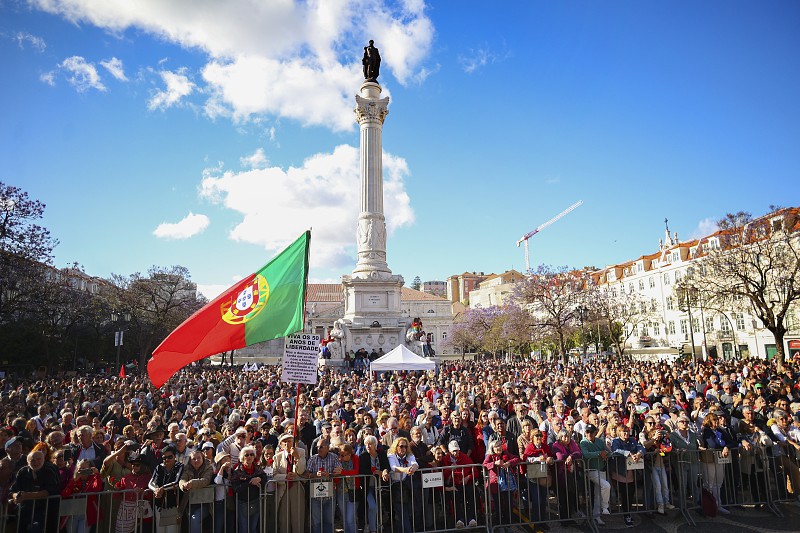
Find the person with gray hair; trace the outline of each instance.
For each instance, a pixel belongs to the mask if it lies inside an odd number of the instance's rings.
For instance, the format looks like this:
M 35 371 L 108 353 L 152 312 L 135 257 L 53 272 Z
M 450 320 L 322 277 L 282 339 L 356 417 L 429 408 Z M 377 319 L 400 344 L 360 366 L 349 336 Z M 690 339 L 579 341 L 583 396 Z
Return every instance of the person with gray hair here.
M 46 463 L 44 454 L 40 451 L 31 451 L 27 457 L 27 466 L 20 469 L 10 489 L 10 501 L 19 506 L 19 512 L 18 531 L 24 533 L 43 533 L 47 531 L 58 531 L 58 506 L 56 501 L 46 499 L 52 496 L 58 496 L 60 482 L 58 472 L 52 463 Z
M 800 443 L 790 435 L 793 419 L 785 410 L 778 408 L 773 411 L 773 418 L 775 422 L 770 428 L 775 438 L 775 443 L 773 447 L 773 456 L 782 466 L 786 483 L 787 490 L 800 502 L 800 470 L 797 465 L 792 459 L 800 450 Z
M 94 467 L 98 469 L 102 468 L 103 461 L 107 455 L 106 449 L 92 439 L 93 435 L 93 430 L 91 426 L 87 425 L 83 425 L 73 431 L 77 437 L 77 443 L 70 446 L 73 458 L 76 462 L 82 459 L 86 459 L 90 461 Z
M 377 529 L 378 507 L 377 503 L 378 499 L 377 487 L 382 483 L 386 485 L 389 481 L 390 467 L 386 451 L 378 448 L 378 440 L 374 435 L 369 435 L 364 438 L 365 451 L 359 455 L 359 475 L 372 477 L 364 478 L 358 498 L 357 523 L 369 533 L 375 533 Z

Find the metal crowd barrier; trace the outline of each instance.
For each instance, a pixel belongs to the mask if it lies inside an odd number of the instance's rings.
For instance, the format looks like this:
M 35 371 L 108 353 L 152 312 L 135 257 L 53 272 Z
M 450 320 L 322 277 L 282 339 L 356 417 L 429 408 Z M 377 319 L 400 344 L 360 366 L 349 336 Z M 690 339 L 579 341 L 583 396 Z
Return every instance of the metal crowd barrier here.
M 519 526 L 527 526 L 539 524 L 567 523 L 578 526 L 588 519 L 590 499 L 588 495 L 582 460 L 573 461 L 568 465 L 563 461 L 545 462 L 534 460 L 503 468 L 494 467 L 486 469 L 485 474 L 487 494 L 487 512 L 491 517 L 492 531 L 500 531 Z
M 236 494 L 230 495 L 227 486 L 215 485 L 179 493 L 177 508 L 159 509 L 151 491 L 117 490 L 29 500 L 18 506 L 6 503 L 0 507 L 0 533 L 66 531 L 108 533 L 295 533 L 372 532 L 409 533 L 413 531 L 444 532 L 464 528 L 494 532 L 550 524 L 585 522 L 595 533 L 599 530 L 592 513 L 599 490 L 592 477 L 604 477 L 610 484 L 609 515 L 601 515 L 603 520 L 620 520 L 623 516 L 654 512 L 660 499 L 675 506 L 689 524 L 694 524 L 693 511 L 702 512 L 702 486 L 718 498 L 722 507 L 759 508 L 782 516 L 776 504 L 797 501 L 791 489 L 800 489 L 793 476 L 800 475 L 797 465 L 790 457 L 771 455 L 771 449 L 757 448 L 750 451 L 734 449 L 727 459 L 712 451 L 675 450 L 662 456 L 652 452 L 637 464 L 625 457 L 609 455 L 602 475 L 586 469 L 586 460 L 574 460 L 569 467 L 562 461 L 524 463 L 502 468 L 479 465 L 456 465 L 420 470 L 403 480 L 396 475 L 387 483 L 375 475 L 342 476 L 275 481 L 270 476 L 251 502 L 244 501 Z

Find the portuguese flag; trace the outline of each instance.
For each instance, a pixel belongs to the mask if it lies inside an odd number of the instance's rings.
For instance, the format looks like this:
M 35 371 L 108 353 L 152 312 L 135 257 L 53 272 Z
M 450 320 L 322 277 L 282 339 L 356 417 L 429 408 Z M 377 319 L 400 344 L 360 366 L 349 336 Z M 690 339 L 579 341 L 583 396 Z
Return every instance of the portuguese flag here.
M 212 355 L 288 335 L 302 330 L 304 323 L 304 307 L 307 281 L 310 232 L 308 231 L 257 272 L 246 277 L 195 313 L 174 330 L 154 351 L 147 367 L 150 378 L 155 386 L 160 387 L 179 370 L 191 363 Z

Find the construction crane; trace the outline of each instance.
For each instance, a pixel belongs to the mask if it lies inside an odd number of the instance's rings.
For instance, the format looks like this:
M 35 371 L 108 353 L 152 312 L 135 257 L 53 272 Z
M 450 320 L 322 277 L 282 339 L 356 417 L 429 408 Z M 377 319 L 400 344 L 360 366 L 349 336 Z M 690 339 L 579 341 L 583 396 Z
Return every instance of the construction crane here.
M 544 223 L 525 235 L 520 239 L 519 239 L 516 244 L 518 248 L 524 242 L 525 250 L 525 258 L 526 272 L 530 272 L 529 249 L 528 240 L 539 232 L 560 219 L 584 203 L 581 199 L 551 219 Z

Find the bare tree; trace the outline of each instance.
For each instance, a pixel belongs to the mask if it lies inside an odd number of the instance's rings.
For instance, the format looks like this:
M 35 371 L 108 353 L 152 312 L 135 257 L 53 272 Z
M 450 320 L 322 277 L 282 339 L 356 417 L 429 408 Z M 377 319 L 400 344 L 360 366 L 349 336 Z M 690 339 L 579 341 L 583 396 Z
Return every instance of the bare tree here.
M 516 284 L 514 300 L 529 310 L 531 317 L 531 327 L 538 336 L 551 336 L 556 340 L 559 351 L 566 363 L 568 355 L 568 342 L 577 320 L 577 308 L 584 302 L 585 296 L 586 279 L 582 272 L 562 267 L 555 268 L 547 265 L 541 265 L 523 281 Z
M 623 284 L 619 284 L 619 293 L 607 286 L 600 287 L 596 286 L 587 291 L 587 306 L 595 322 L 600 324 L 602 330 L 607 333 L 610 340 L 619 356 L 624 356 L 628 341 L 639 328 L 641 324 L 649 322 L 656 310 L 638 293 L 625 293 Z
M 800 298 L 800 208 L 780 208 L 755 220 L 749 213 L 741 212 L 727 215 L 718 222 L 719 247 L 708 246 L 699 253 L 707 253 L 696 276 L 696 286 L 709 306 L 730 309 L 743 306 L 748 308 L 774 336 L 776 349 L 775 359 L 778 369 L 782 370 L 785 364 L 784 338 L 787 332 L 787 318 L 793 306 Z
M 159 343 L 174 329 L 206 303 L 204 298 L 197 294 L 195 284 L 191 282 L 188 270 L 183 266 L 163 267 L 150 267 L 146 277 L 138 272 L 126 277 L 117 275 L 113 276 L 111 282 L 116 288 L 113 304 L 117 311 L 123 311 L 130 314 L 131 321 L 128 327 L 135 341 L 135 348 L 138 352 L 140 368 L 144 368 L 148 357 Z

